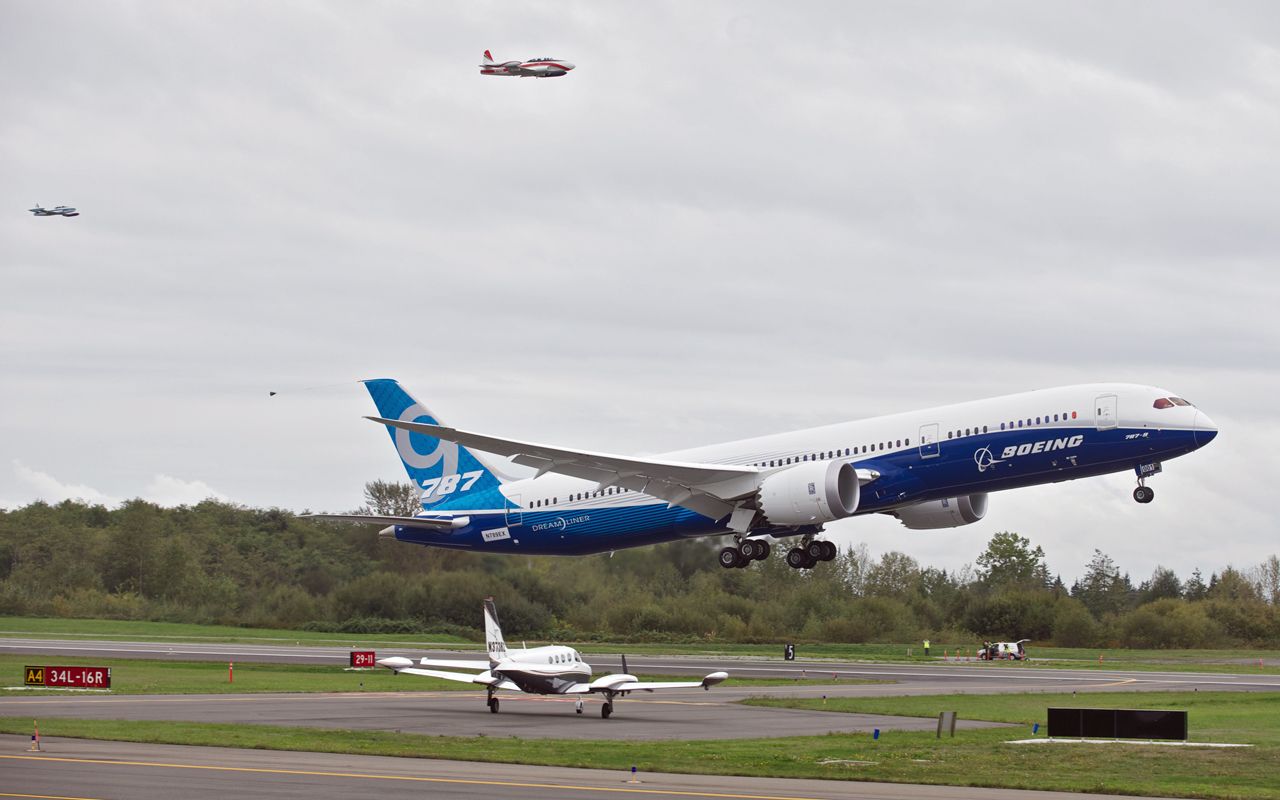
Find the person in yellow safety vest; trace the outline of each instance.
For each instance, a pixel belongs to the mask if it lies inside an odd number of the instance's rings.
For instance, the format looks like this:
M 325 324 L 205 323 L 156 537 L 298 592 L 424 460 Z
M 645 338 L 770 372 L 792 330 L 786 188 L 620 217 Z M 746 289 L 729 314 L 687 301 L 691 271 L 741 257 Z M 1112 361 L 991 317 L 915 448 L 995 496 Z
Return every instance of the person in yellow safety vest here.
M 927 658 L 929 656 L 930 648 L 930 642 L 927 638 L 923 642 L 924 654 Z

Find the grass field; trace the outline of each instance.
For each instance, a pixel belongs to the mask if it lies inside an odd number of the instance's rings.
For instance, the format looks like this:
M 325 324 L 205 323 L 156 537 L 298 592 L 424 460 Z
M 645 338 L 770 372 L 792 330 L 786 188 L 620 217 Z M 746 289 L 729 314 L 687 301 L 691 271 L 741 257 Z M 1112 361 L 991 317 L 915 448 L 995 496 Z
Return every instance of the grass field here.
M 942 711 L 956 711 L 960 719 L 977 719 L 1021 724 L 1029 727 L 1039 722 L 1042 736 L 1048 707 L 1078 707 L 1188 710 L 1189 733 L 1191 741 L 1262 744 L 1280 750 L 1280 692 L 1253 693 L 1239 692 L 1101 692 L 1072 694 L 938 695 L 931 696 L 855 698 L 851 697 L 829 698 L 825 703 L 819 698 L 751 698 L 742 702 L 749 705 L 853 713 L 888 714 L 934 718 Z M 1280 788 L 1280 763 L 1278 759 L 1276 785 Z
M 198 694 L 288 692 L 417 692 L 451 690 L 478 690 L 482 687 L 445 680 L 408 675 L 398 676 L 383 668 L 367 671 L 344 671 L 341 666 L 239 663 L 234 667 L 234 682 L 228 682 L 227 662 L 203 662 L 140 660 L 112 660 L 108 663 L 91 658 L 0 655 L 0 696 L 23 694 L 62 695 L 68 692 L 52 689 L 10 689 L 23 686 L 24 666 L 56 663 L 60 666 L 87 665 L 112 667 L 112 694 Z M 731 679 L 730 686 L 754 686 L 795 685 L 796 681 L 788 678 L 755 678 Z M 642 680 L 661 681 L 693 680 L 691 676 L 640 674 Z M 847 679 L 841 684 L 882 683 Z M 596 675 L 605 674 L 597 667 Z
M 374 647 L 380 644 L 454 648 L 463 651 L 483 652 L 482 644 L 446 634 L 346 634 L 134 621 L 15 617 L 0 617 L 0 635 L 45 638 L 86 638 L 175 642 L 184 641 L 259 644 L 295 644 L 319 646 Z M 1112 669 L 1164 671 L 1243 672 L 1255 674 L 1280 674 L 1280 650 L 1151 650 L 1095 649 L 1037 647 L 1033 642 L 1030 648 L 1032 659 L 1027 662 L 997 662 L 983 665 L 991 669 L 1063 668 L 1108 670 Z M 832 659 L 875 662 L 936 662 L 944 653 L 953 656 L 958 649 L 971 656 L 976 642 L 952 643 L 934 642 L 929 660 L 924 658 L 920 644 L 798 644 L 799 659 Z M 562 641 L 587 654 L 696 655 L 782 658 L 782 644 L 737 644 L 713 642 L 694 644 L 577 643 Z M 1261 658 L 1266 666 L 1256 666 Z
M 140 621 L 19 617 L 0 616 L 0 637 L 12 636 L 42 638 L 87 638 L 108 640 L 196 642 L 260 644 L 293 644 L 340 647 L 385 643 L 429 646 L 436 645 L 484 648 L 474 642 L 450 634 L 357 634 L 269 629 Z
M 1208 798 L 1276 800 L 1280 795 L 1278 732 L 1280 695 L 1198 694 L 1192 707 L 1193 730 L 1258 743 L 1259 747 L 1216 750 L 1134 745 L 1011 745 L 1006 740 L 1030 736 L 1029 728 L 962 731 L 954 738 L 936 739 L 931 732 L 885 732 L 877 742 L 864 733 L 778 739 L 636 742 L 402 735 L 389 732 L 323 730 L 242 725 L 71 720 L 51 718 L 41 721 L 42 735 L 148 742 L 490 761 L 625 770 L 636 764 L 642 773 L 652 771 L 880 781 Z M 1088 704 L 1112 701 L 1123 705 L 1178 706 L 1188 695 L 1088 695 Z M 1021 696 L 981 698 L 991 717 L 1017 718 L 1035 716 Z M 30 734 L 29 718 L 0 718 L 0 732 Z M 953 705 L 951 698 L 890 698 L 927 706 Z M 1036 695 L 1033 703 L 1042 710 L 1049 698 Z

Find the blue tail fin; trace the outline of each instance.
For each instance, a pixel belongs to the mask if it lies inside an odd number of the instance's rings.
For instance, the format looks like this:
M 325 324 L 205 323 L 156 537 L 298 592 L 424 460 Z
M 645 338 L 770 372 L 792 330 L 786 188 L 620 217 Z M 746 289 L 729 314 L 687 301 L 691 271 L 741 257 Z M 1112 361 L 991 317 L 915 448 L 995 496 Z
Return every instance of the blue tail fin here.
M 491 468 L 465 447 L 419 433 L 388 427 L 388 431 L 409 477 L 422 491 L 421 501 L 425 509 L 440 510 L 449 507 L 456 508 L 505 507 L 505 501 L 497 490 L 502 481 Z M 430 411 L 406 392 L 394 379 L 374 379 L 363 381 L 381 416 L 388 419 L 436 424 L 440 424 Z

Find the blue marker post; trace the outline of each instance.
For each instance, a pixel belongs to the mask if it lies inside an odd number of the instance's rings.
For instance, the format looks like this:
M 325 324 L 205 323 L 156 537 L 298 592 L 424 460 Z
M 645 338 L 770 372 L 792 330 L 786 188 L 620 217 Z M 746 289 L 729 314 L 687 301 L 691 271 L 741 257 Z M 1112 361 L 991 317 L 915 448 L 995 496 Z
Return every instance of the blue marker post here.
M 880 736 L 880 729 L 877 728 L 873 730 L 873 740 L 878 740 Z
M 1033 724 L 1033 735 L 1039 734 L 1038 733 L 1039 726 L 1038 722 Z
M 631 778 L 626 782 L 630 783 L 635 784 L 642 782 L 637 778 L 637 766 L 633 765 L 631 767 Z

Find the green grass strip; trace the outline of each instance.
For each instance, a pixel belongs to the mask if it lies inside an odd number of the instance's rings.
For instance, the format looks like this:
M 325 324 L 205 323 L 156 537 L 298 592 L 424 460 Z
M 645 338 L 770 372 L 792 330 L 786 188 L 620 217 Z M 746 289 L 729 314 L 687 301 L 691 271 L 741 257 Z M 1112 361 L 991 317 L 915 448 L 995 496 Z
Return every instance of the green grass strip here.
M 864 733 L 773 739 L 646 742 L 431 736 L 378 731 L 319 730 L 309 728 L 167 722 L 100 721 L 50 718 L 39 721 L 47 749 L 57 753 L 56 736 L 154 743 L 448 759 L 604 769 L 624 771 L 635 765 L 640 771 L 901 782 L 949 785 L 1212 798 L 1280 799 L 1275 765 L 1280 762 L 1280 748 L 1272 746 L 1226 750 L 1199 750 L 1150 746 L 1088 745 L 1009 745 L 1004 741 L 1030 732 L 1002 729 L 961 732 L 955 739 L 935 739 L 932 733 L 886 731 L 877 742 Z M 30 734 L 30 718 L 0 717 L 0 733 Z M 609 725 L 604 721 L 567 718 L 563 724 Z

